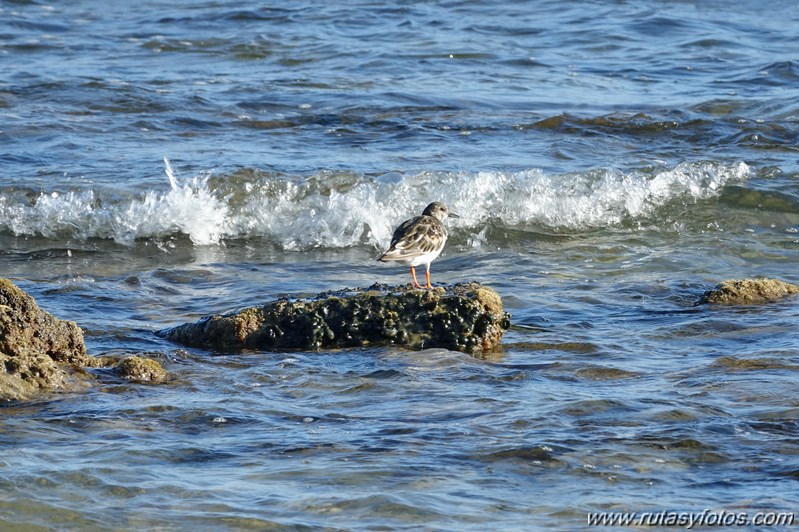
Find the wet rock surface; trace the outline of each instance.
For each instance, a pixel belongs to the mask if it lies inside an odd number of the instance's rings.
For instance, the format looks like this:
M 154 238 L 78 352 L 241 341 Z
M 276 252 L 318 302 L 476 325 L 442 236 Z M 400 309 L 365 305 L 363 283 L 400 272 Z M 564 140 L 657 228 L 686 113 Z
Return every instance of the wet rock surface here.
M 167 380 L 168 374 L 161 364 L 155 360 L 148 358 L 137 356 L 132 356 L 124 359 L 116 365 L 115 370 L 116 375 L 122 378 L 136 382 L 149 383 L 159 383 Z
M 9 401 L 30 399 L 42 393 L 57 391 L 71 391 L 85 388 L 94 382 L 95 377 L 84 368 L 116 367 L 115 372 L 124 377 L 133 380 L 153 380 L 157 372 L 150 366 L 149 373 L 143 370 L 132 374 L 144 376 L 151 375 L 150 379 L 129 377 L 125 370 L 131 363 L 111 357 L 94 358 L 87 353 L 81 328 L 75 322 L 59 319 L 39 307 L 33 298 L 7 279 L 0 279 L 0 401 Z M 165 373 L 158 381 L 165 379 Z
M 774 279 L 764 278 L 726 280 L 711 290 L 704 293 L 696 304 L 725 305 L 747 305 L 767 303 L 777 301 L 793 295 L 799 294 L 799 286 Z
M 0 400 L 25 399 L 41 391 L 73 388 L 87 376 L 79 368 L 92 365 L 92 359 L 86 352 L 82 331 L 74 322 L 61 320 L 40 308 L 32 297 L 6 279 L 0 279 Z
M 495 291 L 478 283 L 465 283 L 429 290 L 410 289 L 410 285 L 397 286 L 376 285 L 366 288 L 323 293 L 310 300 L 278 300 L 230 314 L 208 316 L 195 323 L 184 324 L 161 332 L 162 337 L 186 345 L 224 351 L 248 349 L 271 350 L 302 350 L 379 345 L 397 345 L 412 349 L 443 348 L 479 355 L 493 351 L 510 325 L 510 316 L 503 311 L 501 299 Z

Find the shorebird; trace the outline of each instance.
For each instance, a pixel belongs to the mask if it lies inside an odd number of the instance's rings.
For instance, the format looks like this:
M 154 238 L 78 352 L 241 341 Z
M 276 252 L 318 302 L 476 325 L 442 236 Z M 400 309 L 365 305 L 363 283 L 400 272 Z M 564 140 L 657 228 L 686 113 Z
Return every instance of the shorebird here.
M 432 288 L 430 280 L 430 263 L 439 256 L 447 240 L 448 232 L 442 221 L 448 217 L 459 218 L 457 214 L 451 213 L 445 204 L 438 202 L 433 202 L 426 207 L 421 215 L 405 221 L 394 232 L 389 249 L 377 259 L 382 262 L 397 261 L 409 263 L 414 286 L 418 288 Z M 417 280 L 415 267 L 423 264 L 426 266 L 426 286 L 421 286 Z

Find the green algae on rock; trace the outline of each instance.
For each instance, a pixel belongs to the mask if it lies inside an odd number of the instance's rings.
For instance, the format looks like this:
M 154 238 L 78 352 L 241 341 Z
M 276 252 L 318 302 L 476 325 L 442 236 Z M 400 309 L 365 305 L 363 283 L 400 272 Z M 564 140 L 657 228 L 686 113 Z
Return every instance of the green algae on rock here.
M 747 305 L 773 302 L 799 293 L 799 286 L 778 280 L 766 278 L 747 278 L 749 279 L 729 280 L 725 281 L 703 294 L 696 304 L 727 305 Z
M 480 355 L 494 350 L 510 324 L 510 316 L 503 311 L 501 299 L 496 292 L 478 283 L 463 283 L 429 290 L 408 289 L 408 285 L 399 286 L 375 285 L 368 288 L 323 293 L 310 300 L 291 301 L 283 299 L 229 314 L 208 316 L 195 323 L 189 323 L 159 332 L 164 337 L 185 345 L 227 351 L 246 349 L 279 350 L 302 350 L 380 345 L 398 345 L 413 349 L 442 348 Z

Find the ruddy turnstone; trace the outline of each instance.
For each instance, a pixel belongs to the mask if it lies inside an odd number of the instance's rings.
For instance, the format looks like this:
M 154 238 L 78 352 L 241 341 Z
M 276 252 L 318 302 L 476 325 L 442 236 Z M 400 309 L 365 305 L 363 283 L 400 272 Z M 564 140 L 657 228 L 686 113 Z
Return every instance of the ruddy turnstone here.
M 418 288 L 423 288 L 417 281 L 415 267 L 422 264 L 426 264 L 426 288 L 432 288 L 430 280 L 430 263 L 439 256 L 444 247 L 448 234 L 447 229 L 443 223 L 444 219 L 448 217 L 459 218 L 457 214 L 451 213 L 445 204 L 438 202 L 433 202 L 426 207 L 421 215 L 405 221 L 394 232 L 389 249 L 377 259 L 382 262 L 393 261 L 399 261 L 409 263 L 414 286 Z

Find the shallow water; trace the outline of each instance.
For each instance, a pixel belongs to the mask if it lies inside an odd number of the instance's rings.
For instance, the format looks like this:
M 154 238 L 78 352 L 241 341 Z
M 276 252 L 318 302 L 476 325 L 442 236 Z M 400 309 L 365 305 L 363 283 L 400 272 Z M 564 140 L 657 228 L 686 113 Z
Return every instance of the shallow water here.
M 31 293 L 43 308 L 82 325 L 91 354 L 143 354 L 159 359 L 174 376 L 166 386 L 133 385 L 98 371 L 99 387 L 3 407 L 0 423 L 0 522 L 4 528 L 43 529 L 582 529 L 590 511 L 797 511 L 799 404 L 794 394 L 799 358 L 797 301 L 728 309 L 693 305 L 702 292 L 725 278 L 766 275 L 795 283 L 799 238 L 797 8 L 793 3 L 657 2 L 529 2 L 295 3 L 290 7 L 250 2 L 85 2 L 56 5 L 29 1 L 0 3 L 0 273 Z M 325 352 L 216 354 L 173 345 L 153 334 L 162 328 L 259 302 L 381 282 L 408 282 L 406 268 L 374 262 L 396 225 L 432 200 L 443 201 L 462 218 L 449 221 L 451 240 L 431 269 L 434 283 L 479 280 L 497 290 L 514 319 L 500 351 L 484 360 L 438 349 L 420 352 L 377 348 Z

